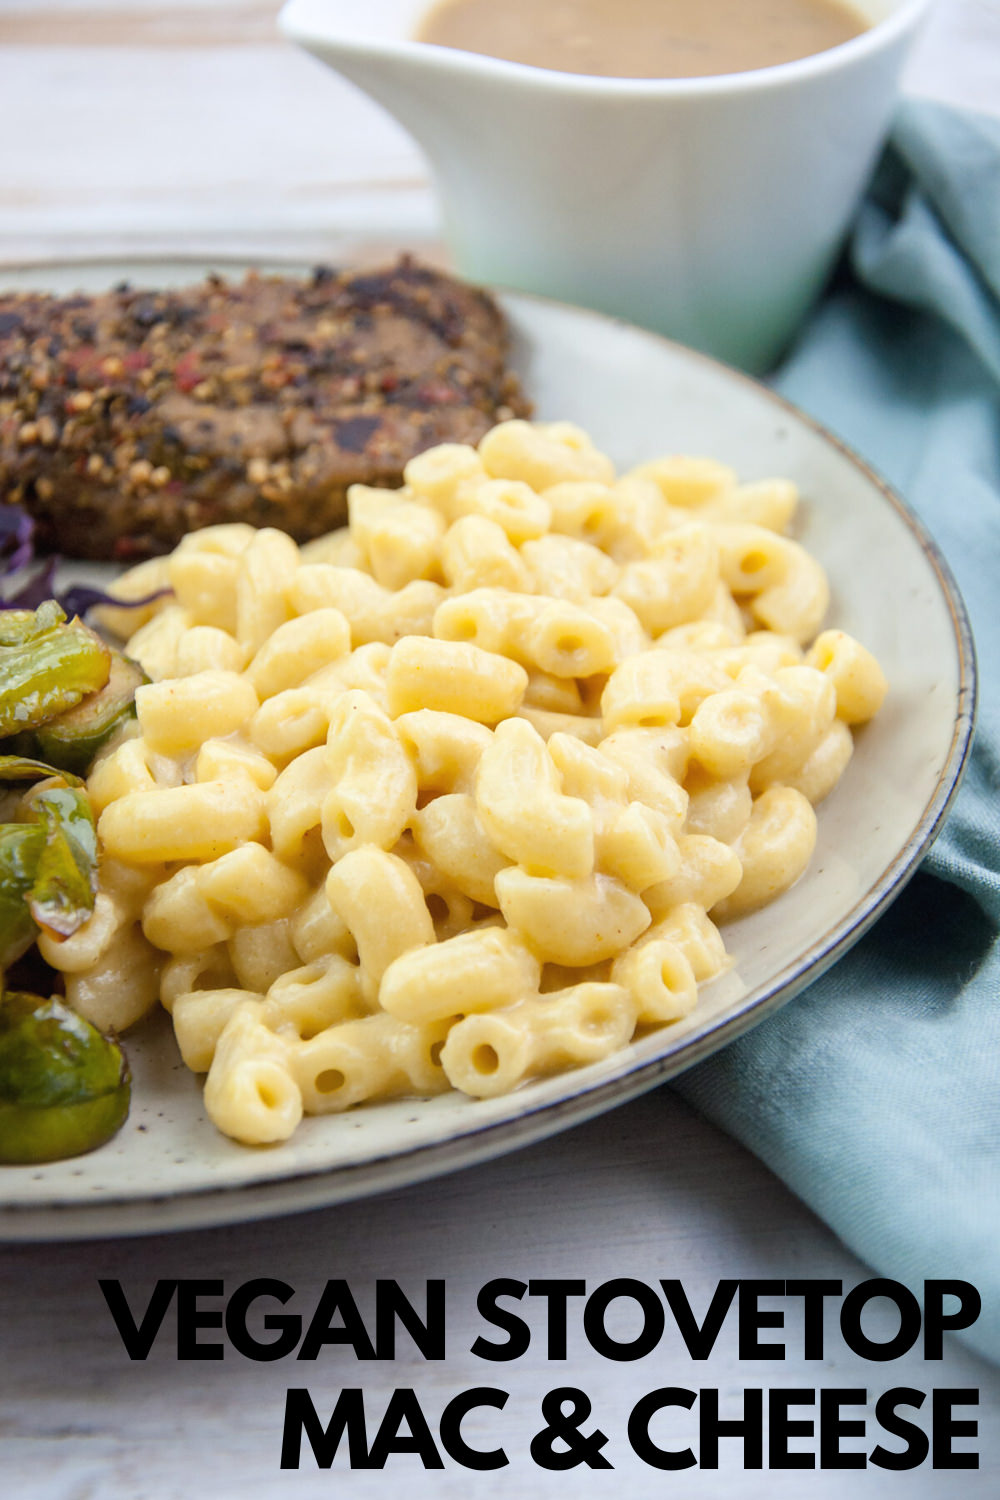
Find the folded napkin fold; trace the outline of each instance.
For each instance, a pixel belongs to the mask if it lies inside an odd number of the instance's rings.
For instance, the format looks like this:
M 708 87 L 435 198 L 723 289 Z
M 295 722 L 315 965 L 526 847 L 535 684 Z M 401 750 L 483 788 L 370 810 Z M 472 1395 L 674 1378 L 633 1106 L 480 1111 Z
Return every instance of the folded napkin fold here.
M 979 724 L 965 781 L 941 836 L 900 898 L 847 956 L 779 1013 L 675 1082 L 683 1096 L 753 1150 L 871 1266 L 918 1289 L 925 1278 L 964 1278 L 979 1287 L 984 1309 L 967 1340 L 983 1354 L 1000 1362 L 1000 586 L 1000 122 L 936 105 L 907 101 L 859 215 L 843 267 L 773 380 L 779 390 L 837 432 L 894 485 L 920 514 L 948 559 L 967 603 L 977 644 L 980 674 Z

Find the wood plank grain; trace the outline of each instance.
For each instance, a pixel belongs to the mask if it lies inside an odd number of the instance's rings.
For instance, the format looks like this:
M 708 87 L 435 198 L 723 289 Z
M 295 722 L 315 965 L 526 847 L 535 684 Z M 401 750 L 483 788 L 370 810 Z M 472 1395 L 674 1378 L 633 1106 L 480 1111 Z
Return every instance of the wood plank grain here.
M 0 42 L 7 46 L 116 47 L 228 47 L 276 43 L 275 19 L 280 8 L 280 0 L 242 0 L 236 5 L 132 5 L 126 8 L 79 8 L 45 4 L 33 5 L 30 10 L 0 10 Z
M 617 1362 L 597 1356 L 582 1333 L 579 1298 L 572 1301 L 566 1360 L 547 1359 L 545 1305 L 538 1297 L 512 1303 L 533 1329 L 530 1349 L 513 1363 L 490 1363 L 470 1353 L 477 1334 L 500 1339 L 477 1309 L 477 1291 L 491 1277 L 580 1279 L 590 1291 L 612 1278 L 680 1277 L 696 1309 L 704 1310 L 719 1277 L 823 1277 L 853 1285 L 869 1274 L 761 1164 L 663 1088 L 562 1136 L 495 1162 L 378 1198 L 285 1219 L 186 1234 L 84 1244 L 0 1247 L 3 1349 L 16 1352 L 17 1374 L 0 1409 L 5 1491 L 18 1500 L 253 1500 L 398 1499 L 401 1485 L 412 1500 L 568 1496 L 575 1500 L 658 1500 L 673 1494 L 694 1500 L 843 1500 L 860 1492 L 868 1500 L 992 1500 L 1000 1490 L 1000 1374 L 947 1338 L 944 1361 L 927 1365 L 916 1351 L 888 1365 L 868 1364 L 847 1350 L 830 1315 L 823 1361 L 803 1359 L 801 1314 L 788 1302 L 786 1359 L 739 1360 L 735 1319 L 728 1320 L 708 1361 L 694 1363 L 669 1324 L 658 1349 L 639 1361 Z M 745 1387 L 861 1387 L 871 1432 L 875 1398 L 891 1385 L 980 1388 L 983 1467 L 944 1476 L 927 1466 L 913 1472 L 743 1471 L 739 1442 L 723 1442 L 720 1471 L 692 1470 L 668 1478 L 631 1456 L 625 1436 L 629 1411 L 641 1395 L 662 1385 L 719 1388 L 725 1415 L 739 1415 Z M 283 1278 L 297 1293 L 289 1308 L 308 1317 L 327 1278 L 344 1278 L 368 1319 L 378 1278 L 395 1278 L 418 1306 L 427 1278 L 446 1278 L 447 1358 L 429 1364 L 402 1335 L 393 1361 L 359 1361 L 349 1346 L 330 1344 L 316 1360 L 256 1364 L 229 1349 L 224 1360 L 179 1362 L 171 1319 L 146 1362 L 130 1364 L 97 1286 L 97 1277 L 120 1278 L 132 1299 L 141 1303 L 158 1277 L 223 1278 L 227 1292 L 254 1276 Z M 306 1386 L 327 1418 L 341 1386 L 362 1386 L 371 1411 L 380 1416 L 394 1387 L 414 1387 L 432 1424 L 451 1395 L 478 1384 L 510 1391 L 506 1409 L 473 1417 L 464 1429 L 474 1446 L 505 1446 L 511 1465 L 495 1474 L 473 1475 L 454 1464 L 426 1473 L 414 1455 L 395 1455 L 383 1471 L 317 1470 L 307 1451 L 301 1472 L 282 1475 L 278 1467 L 285 1389 Z M 575 1384 L 591 1396 L 595 1425 L 609 1433 L 614 1472 L 544 1473 L 529 1457 L 545 1391 Z M 687 1412 L 659 1425 L 660 1440 L 682 1448 L 695 1433 Z M 622 1340 L 635 1334 L 635 1305 L 610 1313 L 608 1324 Z M 875 1317 L 870 1335 L 886 1337 L 892 1323 Z

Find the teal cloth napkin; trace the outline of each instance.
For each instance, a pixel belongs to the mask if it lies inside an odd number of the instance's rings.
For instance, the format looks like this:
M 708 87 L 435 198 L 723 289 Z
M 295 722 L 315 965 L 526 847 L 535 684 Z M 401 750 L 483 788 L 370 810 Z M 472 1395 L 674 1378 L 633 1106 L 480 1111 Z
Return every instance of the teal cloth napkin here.
M 967 1340 L 983 1354 L 1000 1362 L 1000 574 L 1000 122 L 925 103 L 907 102 L 857 220 L 843 267 L 773 380 L 779 390 L 846 440 L 900 491 L 926 522 L 954 571 L 971 615 L 980 668 L 979 720 L 970 766 L 946 827 L 910 885 L 855 949 L 783 1010 L 675 1083 L 681 1094 L 752 1149 L 871 1266 L 918 1289 L 925 1278 L 964 1278 L 980 1288 L 984 1309 Z

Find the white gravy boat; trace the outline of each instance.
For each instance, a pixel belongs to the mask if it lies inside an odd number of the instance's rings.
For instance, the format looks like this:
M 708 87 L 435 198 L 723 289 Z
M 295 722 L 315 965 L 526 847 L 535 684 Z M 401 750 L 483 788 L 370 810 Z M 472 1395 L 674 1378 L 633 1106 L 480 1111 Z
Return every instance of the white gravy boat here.
M 855 0 L 872 28 L 839 47 L 773 68 L 710 78 L 647 80 L 597 78 L 539 69 L 411 40 L 426 0 L 289 0 L 278 18 L 283 33 L 371 95 L 411 132 L 430 159 L 440 198 L 445 232 L 458 272 L 483 283 L 528 290 L 603 309 L 753 370 L 767 369 L 784 347 L 827 276 L 889 125 L 901 67 L 929 0 Z

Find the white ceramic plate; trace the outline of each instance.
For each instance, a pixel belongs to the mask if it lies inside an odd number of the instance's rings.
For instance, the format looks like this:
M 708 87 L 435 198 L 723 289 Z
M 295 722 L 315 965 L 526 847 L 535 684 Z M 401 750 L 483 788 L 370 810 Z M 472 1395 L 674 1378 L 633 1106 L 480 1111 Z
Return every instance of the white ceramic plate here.
M 785 1003 L 856 941 L 907 879 L 938 829 L 958 782 L 970 738 L 974 703 L 974 657 L 965 613 L 950 575 L 929 538 L 901 501 L 837 441 L 764 387 L 702 356 L 597 314 L 513 294 L 503 298 L 515 334 L 515 362 L 542 418 L 574 420 L 623 467 L 669 450 L 704 452 L 730 463 L 748 480 L 779 474 L 794 478 L 805 496 L 797 535 L 827 567 L 832 585 L 831 619 L 873 648 L 890 678 L 891 694 L 880 717 L 857 736 L 856 754 L 838 788 L 821 808 L 818 850 L 806 877 L 776 904 L 727 928 L 726 942 L 736 961 L 733 971 L 705 988 L 694 1015 L 602 1063 L 525 1087 L 506 1098 L 475 1102 L 458 1095 L 380 1105 L 305 1122 L 290 1143 L 265 1150 L 242 1148 L 219 1135 L 203 1114 L 200 1083 L 180 1063 L 167 1021 L 162 1015 L 127 1038 L 135 1081 L 131 1117 L 115 1141 L 93 1155 L 39 1168 L 3 1169 L 0 1175 L 0 1236 L 10 1239 L 80 1237 L 215 1224 L 323 1205 L 416 1181 L 524 1145 L 632 1098 L 707 1055 Z M 127 277 L 147 285 L 194 280 L 204 267 L 174 263 L 47 268 L 3 273 L 8 285 L 96 289 Z

